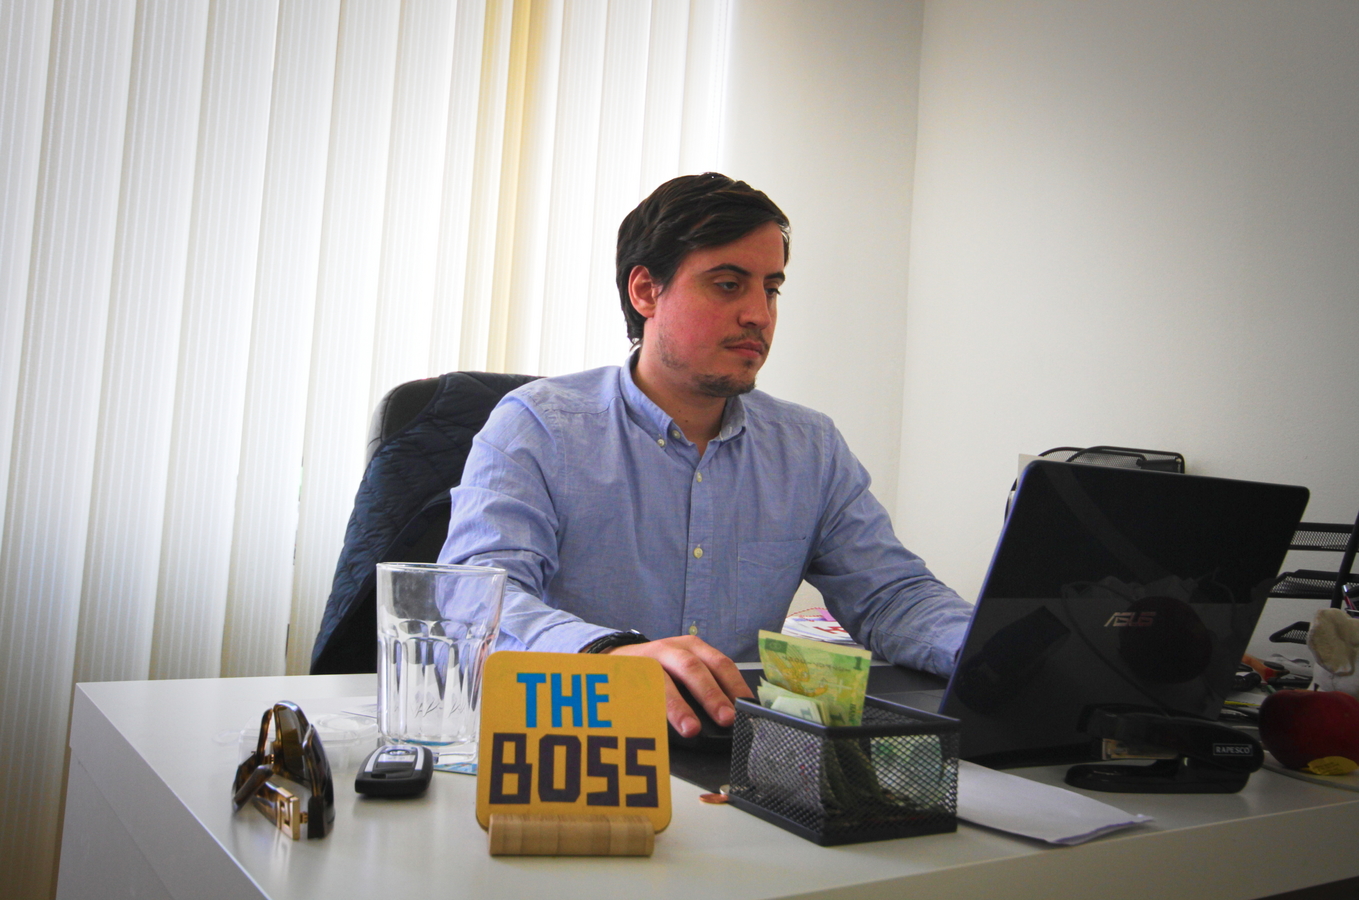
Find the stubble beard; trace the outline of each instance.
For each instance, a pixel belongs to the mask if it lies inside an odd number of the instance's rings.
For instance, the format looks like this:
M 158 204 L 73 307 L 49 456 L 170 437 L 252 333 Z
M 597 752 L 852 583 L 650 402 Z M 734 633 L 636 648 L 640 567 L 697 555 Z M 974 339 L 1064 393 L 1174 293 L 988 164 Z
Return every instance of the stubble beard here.
M 716 398 L 728 398 L 748 393 L 755 388 L 755 378 L 740 380 L 730 376 L 720 376 L 700 375 L 695 378 L 695 387 L 703 395 Z
M 692 386 L 700 395 L 724 399 L 750 393 L 755 387 L 758 368 L 753 361 L 747 364 L 752 370 L 747 378 L 728 375 L 721 376 L 695 373 L 692 378 Z M 685 371 L 689 368 L 672 352 L 669 344 L 663 334 L 658 334 L 656 343 L 657 357 L 661 364 L 674 371 Z

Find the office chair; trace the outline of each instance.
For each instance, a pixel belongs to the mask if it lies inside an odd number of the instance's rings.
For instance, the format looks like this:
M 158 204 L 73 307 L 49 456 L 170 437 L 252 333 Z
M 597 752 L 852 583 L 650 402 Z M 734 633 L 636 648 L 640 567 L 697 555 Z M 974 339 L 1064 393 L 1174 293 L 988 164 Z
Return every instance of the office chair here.
M 459 483 L 472 441 L 502 397 L 511 390 L 534 380 L 536 376 L 467 372 L 455 372 L 399 385 L 384 396 L 374 411 L 368 445 L 368 460 L 346 531 L 344 543 L 312 654 L 311 675 L 376 672 L 376 563 L 389 561 L 436 562 L 447 532 L 450 505 L 449 490 Z

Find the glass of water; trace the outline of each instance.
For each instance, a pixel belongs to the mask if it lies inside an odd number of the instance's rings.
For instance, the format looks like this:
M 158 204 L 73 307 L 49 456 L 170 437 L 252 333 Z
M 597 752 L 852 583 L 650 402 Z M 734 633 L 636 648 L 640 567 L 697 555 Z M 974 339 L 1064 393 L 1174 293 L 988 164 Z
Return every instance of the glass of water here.
M 498 632 L 506 573 L 500 568 L 412 563 L 378 563 L 377 568 L 377 626 L 379 643 L 377 708 L 379 729 L 385 741 L 428 745 L 437 752 L 441 764 L 476 761 L 481 681 L 484 662 L 492 649 Z

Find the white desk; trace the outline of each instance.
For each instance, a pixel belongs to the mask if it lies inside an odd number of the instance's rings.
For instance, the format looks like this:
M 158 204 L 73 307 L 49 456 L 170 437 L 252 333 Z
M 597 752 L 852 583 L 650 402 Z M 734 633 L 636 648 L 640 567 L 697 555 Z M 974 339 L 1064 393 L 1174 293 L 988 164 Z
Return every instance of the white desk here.
M 1253 898 L 1359 876 L 1359 794 L 1320 787 L 1262 771 L 1237 795 L 1171 796 L 1100 795 L 1106 802 L 1155 816 L 1156 823 L 1072 848 L 1056 848 L 961 824 L 957 833 L 822 849 L 729 806 L 702 805 L 697 787 L 673 782 L 673 822 L 657 839 L 653 858 L 491 858 L 474 816 L 475 780 L 438 772 L 428 794 L 410 801 L 360 799 L 353 791 L 353 771 L 336 772 L 337 817 L 333 833 L 322 840 L 290 842 L 252 808 L 232 816 L 229 794 L 237 750 L 213 741 L 216 733 L 249 726 L 276 699 L 297 701 L 311 718 L 347 707 L 341 699 L 374 694 L 373 675 L 82 684 L 76 688 L 58 896 L 63 900 L 125 896 L 160 898 L 531 898 L 643 898 L 647 900 L 797 897 L 922 898 L 980 897 L 1029 898 Z M 1022 774 L 1060 784 L 1061 769 L 1031 769 Z

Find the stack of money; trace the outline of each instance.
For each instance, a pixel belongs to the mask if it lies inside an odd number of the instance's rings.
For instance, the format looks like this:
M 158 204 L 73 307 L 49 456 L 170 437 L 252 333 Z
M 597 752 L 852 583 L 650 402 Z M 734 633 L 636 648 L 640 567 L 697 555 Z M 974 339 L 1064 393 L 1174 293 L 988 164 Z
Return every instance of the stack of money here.
M 871 656 L 865 649 L 809 640 L 761 630 L 758 639 L 760 658 L 765 673 L 758 691 L 761 704 L 819 724 L 835 726 L 856 726 L 861 724 Z
M 750 715 L 739 711 L 732 763 L 732 800 L 774 813 L 780 820 L 838 843 L 887 835 L 904 836 L 952 829 L 957 755 L 945 755 L 939 733 L 917 731 L 911 717 L 875 707 L 869 718 L 872 729 L 864 729 L 865 699 L 871 656 L 866 650 L 761 631 L 758 644 L 764 673 L 758 692 L 762 706 L 813 723 L 790 722 L 783 716 Z M 889 726 L 899 723 L 910 728 L 910 734 L 898 733 Z
M 871 657 L 867 650 L 760 631 L 759 647 L 764 673 L 758 692 L 762 705 L 826 726 L 856 726 L 861 725 Z M 783 801 L 831 815 L 852 810 L 877 809 L 889 803 L 882 791 L 865 747 L 853 740 L 824 742 L 810 735 L 797 737 L 782 730 L 777 741 L 767 734 L 752 747 L 751 774 L 760 773 L 765 787 L 783 795 Z

